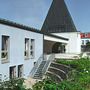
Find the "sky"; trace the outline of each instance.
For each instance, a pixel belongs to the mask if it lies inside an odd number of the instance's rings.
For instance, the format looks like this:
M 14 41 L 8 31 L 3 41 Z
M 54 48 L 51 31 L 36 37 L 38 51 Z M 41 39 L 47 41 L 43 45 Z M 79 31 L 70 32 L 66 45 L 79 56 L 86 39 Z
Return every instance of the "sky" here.
M 0 0 L 0 18 L 6 19 L 22 24 L 32 27 L 36 28 L 37 29 L 41 29 L 42 26 L 44 21 L 49 9 L 52 2 L 52 0 Z M 85 32 L 90 32 L 90 0 L 65 0 L 66 4 L 71 15 L 75 25 L 78 31 Z

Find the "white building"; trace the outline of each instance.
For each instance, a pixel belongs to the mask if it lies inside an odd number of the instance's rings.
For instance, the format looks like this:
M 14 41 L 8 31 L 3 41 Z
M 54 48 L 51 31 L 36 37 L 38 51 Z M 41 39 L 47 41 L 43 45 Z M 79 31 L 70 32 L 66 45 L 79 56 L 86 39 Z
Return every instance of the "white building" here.
M 0 20 L 0 43 L 1 41 L 0 48 L 0 69 L 0 80 L 3 80 L 7 78 L 19 77 L 23 77 L 27 78 L 30 74 L 31 71 L 33 74 L 33 68 L 35 64 L 41 58 L 43 61 L 43 56 L 44 54 L 61 53 L 65 53 L 72 54 L 72 53 L 76 54 L 80 54 L 81 52 L 81 45 L 80 32 L 77 31 L 71 18 L 69 13 L 65 5 L 64 0 L 53 0 L 49 13 L 46 18 L 41 31 L 31 28 L 30 27 L 19 24 L 9 21 L 1 19 Z M 64 5 L 65 7 L 63 7 Z
M 7 79 L 15 77 L 22 77 L 27 78 L 30 74 L 31 71 L 34 66 L 34 65 L 38 60 L 41 56 L 43 60 L 43 55 L 45 52 L 43 51 L 44 45 L 44 40 L 48 40 L 50 41 L 57 42 L 68 43 L 68 39 L 66 38 L 61 37 L 50 34 L 43 34 L 38 30 L 32 28 L 19 24 L 9 21 L 2 19 L 0 19 L 0 43 L 1 41 L 0 48 L 0 53 L 1 51 L 0 58 L 1 56 L 0 61 L 0 80 L 5 80 L 7 77 Z
M 81 33 L 81 51 L 84 52 L 90 52 L 90 48 L 85 45 L 89 42 L 90 42 L 90 33 L 88 32 L 84 33 Z
M 90 33 L 88 32 L 86 33 L 81 33 L 81 45 L 84 46 L 85 46 L 87 42 L 90 42 Z
M 35 63 L 39 57 L 43 54 L 43 34 L 42 34 L 38 31 L 32 28 L 27 27 L 22 25 L 16 24 L 12 22 L 4 20 L 0 20 L 0 44 L 1 42 L 0 47 L 0 54 L 1 52 L 0 57 L 0 78 L 4 79 L 10 77 L 15 77 L 13 76 L 18 77 L 27 77 L 29 74 L 34 65 L 34 61 Z
M 81 52 L 81 43 L 80 32 L 67 32 L 69 33 L 65 32 L 67 33 L 54 33 L 54 35 L 61 36 L 62 38 L 62 36 L 69 39 L 68 42 L 69 43 L 65 45 L 66 49 L 66 53 L 80 54 Z
M 45 33 L 52 34 L 60 37 L 60 36 L 64 38 L 67 38 L 68 40 L 66 44 L 65 42 L 61 43 L 63 42 L 59 43 L 54 43 L 52 47 L 52 42 L 51 44 L 51 48 L 55 50 L 52 50 L 52 52 L 53 52 L 57 53 L 56 52 L 62 53 L 66 52 L 64 53 L 73 53 L 80 54 L 81 52 L 81 44 L 80 31 L 79 33 L 75 26 L 70 14 L 64 1 L 65 0 L 53 0 L 53 1 L 47 15 L 41 30 L 44 34 Z M 48 44 L 47 45 L 45 44 L 47 48 Z M 48 47 L 47 50 L 49 50 Z M 56 44 L 56 46 L 54 45 Z

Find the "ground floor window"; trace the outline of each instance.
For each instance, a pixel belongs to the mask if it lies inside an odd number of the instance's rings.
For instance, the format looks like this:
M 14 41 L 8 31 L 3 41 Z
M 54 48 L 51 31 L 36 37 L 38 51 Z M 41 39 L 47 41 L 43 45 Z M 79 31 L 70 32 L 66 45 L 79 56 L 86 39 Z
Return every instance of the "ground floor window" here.
M 1 46 L 2 44 L 1 49 L 1 55 L 2 61 L 8 59 L 9 49 L 9 36 L 6 36 L 2 35 L 2 42 Z
M 25 49 L 24 53 L 25 59 L 29 58 L 29 38 L 25 38 Z
M 35 52 L 34 54 L 35 50 L 35 40 L 33 39 L 25 38 L 25 49 L 24 53 L 25 59 L 34 58 Z

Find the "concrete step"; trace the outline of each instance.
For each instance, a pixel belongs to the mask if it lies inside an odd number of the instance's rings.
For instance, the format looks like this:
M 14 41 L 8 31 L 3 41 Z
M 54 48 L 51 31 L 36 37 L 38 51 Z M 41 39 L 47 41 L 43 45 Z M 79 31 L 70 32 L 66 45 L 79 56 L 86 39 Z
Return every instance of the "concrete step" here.
M 63 54 L 65 53 L 61 53 L 59 54 L 55 54 L 55 58 L 60 59 L 78 59 L 79 58 L 79 54 L 75 54 L 67 53 Z
M 70 67 L 69 67 L 65 65 L 59 64 L 55 62 L 52 62 L 50 66 L 53 67 L 57 68 L 58 69 L 63 70 L 66 74 L 71 70 Z
M 48 78 L 48 75 L 52 80 L 58 83 L 60 83 L 62 81 L 61 77 L 56 74 L 49 71 L 48 70 L 46 74 Z
M 53 79 L 54 79 L 55 83 L 57 79 L 59 80 L 56 82 L 59 82 L 68 78 L 68 74 L 71 69 L 70 67 L 62 64 L 59 64 L 53 61 L 50 65 L 50 66 L 46 74 Z
M 48 71 L 53 73 L 56 74 L 61 77 L 62 81 L 63 80 L 67 79 L 67 75 L 62 71 L 56 68 L 52 67 L 51 66 L 48 70 Z

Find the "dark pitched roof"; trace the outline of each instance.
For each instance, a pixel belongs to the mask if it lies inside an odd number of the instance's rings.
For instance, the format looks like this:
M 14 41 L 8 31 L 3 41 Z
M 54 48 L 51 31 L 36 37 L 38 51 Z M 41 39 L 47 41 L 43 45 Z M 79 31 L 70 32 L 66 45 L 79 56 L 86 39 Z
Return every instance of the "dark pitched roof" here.
M 15 22 L 9 20 L 3 19 L 0 18 L 0 24 L 2 24 L 10 26 L 17 28 L 19 28 L 25 30 L 34 32 L 39 33 L 41 33 L 41 31 L 37 29 L 33 28 L 30 27 L 22 24 L 19 24 Z
M 72 19 L 70 14 L 64 1 L 65 0 L 53 0 L 53 1 L 50 8 L 46 18 L 43 25 L 41 30 L 42 32 L 53 33 L 68 32 L 76 32 L 77 31 Z

